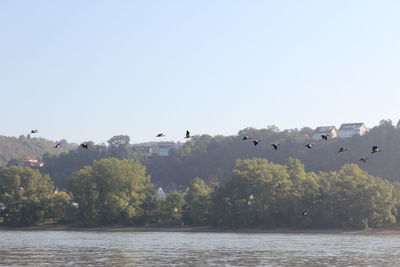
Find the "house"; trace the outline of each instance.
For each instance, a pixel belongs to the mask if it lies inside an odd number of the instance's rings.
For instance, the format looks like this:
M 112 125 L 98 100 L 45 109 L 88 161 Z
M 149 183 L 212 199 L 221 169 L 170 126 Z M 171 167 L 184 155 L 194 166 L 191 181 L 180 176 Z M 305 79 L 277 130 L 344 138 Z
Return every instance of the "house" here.
M 349 138 L 355 135 L 360 135 L 360 136 L 364 135 L 367 131 L 367 129 L 364 123 L 344 123 L 346 124 L 342 124 L 339 129 L 339 137 L 342 138 Z
M 133 157 L 136 158 L 145 156 L 146 157 L 151 156 L 153 153 L 153 145 L 149 145 L 143 144 L 145 145 L 133 145 L 132 149 L 133 151 Z
M 44 163 L 41 161 L 35 158 L 29 158 L 29 157 L 25 159 L 22 163 L 23 166 L 26 166 L 34 168 L 40 168 L 44 166 Z
M 320 126 L 322 127 L 317 127 L 314 131 L 312 135 L 312 139 L 316 140 L 320 140 L 322 135 L 328 135 L 330 139 L 331 138 L 337 138 L 338 136 L 338 131 L 336 127 L 334 126 Z
M 134 144 L 132 148 L 133 150 L 133 157 L 137 158 L 138 157 L 145 156 L 147 157 L 155 155 L 158 156 L 169 156 L 172 149 L 179 149 L 182 145 L 181 143 L 167 142 L 149 142 L 151 143 Z

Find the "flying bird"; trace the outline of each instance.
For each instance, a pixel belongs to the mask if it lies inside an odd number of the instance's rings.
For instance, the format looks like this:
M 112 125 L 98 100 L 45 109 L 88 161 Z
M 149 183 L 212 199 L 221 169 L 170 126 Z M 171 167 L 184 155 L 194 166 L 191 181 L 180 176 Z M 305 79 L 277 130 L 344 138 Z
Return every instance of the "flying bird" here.
M 189 130 L 188 131 L 187 129 L 185 138 L 191 138 L 191 136 Z
M 251 139 L 251 137 L 247 136 L 245 136 L 241 139 L 243 140 L 247 140 Z
M 302 216 L 307 216 L 308 214 L 308 210 L 304 210 L 302 213 Z
M 53 147 L 57 149 L 62 147 L 63 146 L 59 143 L 58 143 Z
M 160 133 L 155 136 L 157 137 L 165 137 L 165 134 L 161 133 Z
M 321 135 L 321 138 L 325 140 L 328 140 L 329 135 L 328 134 L 324 135 L 325 134 Z
M 338 152 L 341 153 L 339 152 L 344 152 L 348 151 L 348 149 L 341 147 Z
M 37 130 L 39 129 L 34 129 L 36 130 L 31 130 L 30 133 L 33 134 L 40 132 Z
M 88 144 L 84 143 L 83 142 L 80 146 L 84 149 L 88 149 Z
M 281 144 L 276 144 L 274 143 L 270 145 L 276 150 L 278 150 L 278 146 Z
M 371 151 L 372 154 L 375 153 L 383 151 L 377 147 L 379 146 L 373 146 L 372 149 L 372 153 Z
M 359 161 L 366 163 L 369 159 L 370 158 L 360 158 Z
M 260 143 L 258 142 L 262 142 L 259 140 L 254 140 L 253 142 L 254 146 L 256 146 Z
M 308 148 L 309 149 L 313 149 L 311 148 L 315 145 L 312 143 L 308 144 L 307 144 L 304 146 Z

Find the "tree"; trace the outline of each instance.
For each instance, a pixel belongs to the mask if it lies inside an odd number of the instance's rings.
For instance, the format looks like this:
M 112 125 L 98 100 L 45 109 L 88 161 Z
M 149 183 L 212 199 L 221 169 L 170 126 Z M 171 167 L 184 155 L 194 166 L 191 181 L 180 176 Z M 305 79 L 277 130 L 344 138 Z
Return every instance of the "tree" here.
M 128 159 L 132 158 L 132 151 L 129 144 L 130 140 L 130 137 L 126 135 L 118 135 L 111 138 L 107 141 L 109 145 L 109 152 L 111 157 L 113 157 L 121 159 Z
M 32 225 L 41 223 L 46 219 L 45 214 L 46 207 L 47 207 L 54 190 L 50 177 L 47 175 L 43 175 L 37 170 L 25 167 L 10 166 L 12 167 L 0 169 L 0 202 L 3 203 L 5 208 L 1 211 L 1 215 L 3 218 L 5 223 L 14 226 L 21 226 Z
M 75 208 L 72 206 L 70 196 L 65 192 L 60 192 L 53 194 L 50 198 L 48 206 L 46 209 L 47 214 L 46 214 L 48 218 L 54 222 L 62 223 L 65 222 L 70 222 L 74 220 L 75 220 Z
M 159 203 L 159 207 L 157 216 L 158 218 L 158 224 L 164 225 L 175 226 L 181 225 L 182 221 L 182 217 L 184 202 L 185 204 L 184 196 L 180 193 L 176 191 L 173 191 L 168 194 L 167 198 L 163 199 L 158 199 Z
M 211 194 L 212 192 L 211 188 L 200 178 L 194 178 L 190 185 L 188 193 L 185 198 L 187 205 L 187 214 L 189 223 L 196 225 L 207 225 L 209 222 L 210 211 L 212 208 Z
M 146 193 L 153 188 L 150 182 L 150 177 L 146 175 L 145 167 L 138 162 L 133 160 L 121 160 L 114 158 L 97 160 L 93 162 L 93 166 L 87 166 L 80 170 L 74 173 L 70 180 L 69 188 L 73 196 L 73 200 L 79 204 L 78 216 L 83 224 L 89 224 L 126 223 L 134 223 L 143 213 L 142 205 L 146 198 Z

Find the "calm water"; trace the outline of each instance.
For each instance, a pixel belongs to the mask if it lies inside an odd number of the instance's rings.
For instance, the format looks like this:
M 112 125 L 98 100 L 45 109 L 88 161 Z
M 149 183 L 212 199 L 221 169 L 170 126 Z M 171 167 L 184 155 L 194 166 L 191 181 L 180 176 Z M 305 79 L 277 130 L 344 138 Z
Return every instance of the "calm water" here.
M 242 234 L 220 233 L 170 233 L 148 232 L 90 232 L 68 231 L 0 231 L 0 266 L 127 266 L 303 266 L 400 266 L 400 235 L 365 235 L 343 234 L 328 235 L 324 234 Z

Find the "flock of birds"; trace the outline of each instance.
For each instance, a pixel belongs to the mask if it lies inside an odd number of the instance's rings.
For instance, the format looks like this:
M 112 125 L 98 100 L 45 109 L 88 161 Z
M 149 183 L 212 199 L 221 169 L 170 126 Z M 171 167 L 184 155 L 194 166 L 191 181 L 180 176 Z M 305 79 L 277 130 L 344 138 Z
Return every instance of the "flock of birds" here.
M 372 148 L 371 154 L 377 153 L 383 151 L 375 145 Z M 322 134 L 321 137 L 321 139 L 326 141 L 328 140 L 330 135 L 328 134 Z M 312 149 L 315 144 L 313 143 L 307 143 L 309 144 L 305 144 L 304 146 L 309 149 Z M 278 150 L 278 147 L 281 145 L 278 143 L 272 143 L 271 146 L 276 150 Z M 340 147 L 338 152 L 340 153 L 348 151 L 348 149 L 343 147 Z M 366 162 L 370 159 L 367 157 L 363 157 L 358 160 L 362 162 Z M 253 140 L 252 143 L 256 146 L 262 141 L 260 140 Z M 244 140 L 251 140 L 252 138 L 248 136 L 245 136 L 241 139 Z
M 81 143 L 80 146 L 81 147 L 84 149 L 88 149 L 89 147 L 87 143 Z M 54 147 L 54 148 L 58 149 L 63 147 L 62 146 L 61 143 L 57 142 Z M 30 133 L 30 134 L 34 134 L 39 133 L 39 130 L 37 129 L 33 129 L 35 130 L 31 130 Z
M 256 146 L 262 141 L 260 140 L 253 140 L 252 141 L 252 137 L 246 135 L 242 137 L 242 141 L 251 140 L 254 146 Z M 383 151 L 375 145 L 372 148 L 371 154 L 377 153 Z M 327 141 L 331 135 L 327 134 L 322 134 L 320 139 Z M 312 149 L 315 144 L 313 143 L 308 143 L 304 145 L 307 149 Z M 189 139 L 193 137 L 190 133 L 190 132 L 191 131 L 187 130 L 184 138 Z M 271 146 L 277 151 L 280 145 L 279 143 L 272 143 Z M 82 143 L 81 142 L 80 147 L 84 149 L 88 149 L 89 145 L 86 143 Z M 348 151 L 348 149 L 343 147 L 340 147 L 338 152 L 340 153 Z M 370 159 L 367 157 L 363 157 L 358 160 L 365 163 Z M 53 148 L 58 149 L 62 147 L 61 143 L 57 142 Z M 250 205 L 254 200 L 254 196 L 250 195 L 248 203 Z M 307 209 L 302 212 L 302 216 L 306 216 L 309 215 L 309 209 L 308 211 Z M 167 136 L 163 133 L 160 133 L 155 136 L 159 138 Z M 39 132 L 39 131 L 40 130 L 36 129 L 30 131 L 31 134 L 35 134 Z M 229 206 L 231 204 L 230 202 L 230 198 L 225 198 L 224 200 L 228 202 Z

